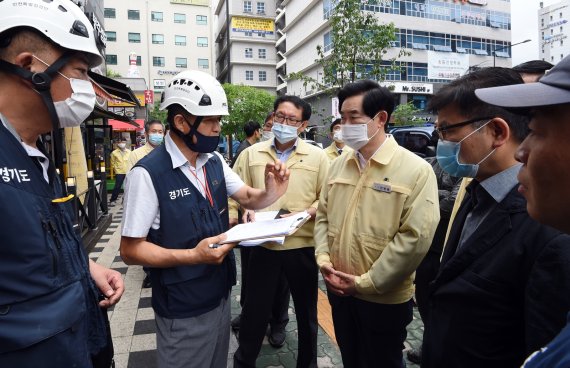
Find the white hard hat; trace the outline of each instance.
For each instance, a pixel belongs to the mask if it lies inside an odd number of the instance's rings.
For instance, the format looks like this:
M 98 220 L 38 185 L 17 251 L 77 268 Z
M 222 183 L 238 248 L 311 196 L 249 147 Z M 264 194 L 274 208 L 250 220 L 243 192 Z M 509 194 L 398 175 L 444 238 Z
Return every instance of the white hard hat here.
M 93 28 L 86 16 L 75 3 L 69 0 L 5 0 L 0 2 L 0 34 L 16 27 L 32 27 L 63 48 L 86 53 L 91 67 L 101 64 L 103 59 L 97 48 Z
M 173 104 L 178 104 L 191 114 L 195 116 L 210 116 L 229 115 L 226 94 L 221 85 L 215 78 L 208 74 L 200 71 L 188 70 L 176 75 L 169 83 L 162 94 L 160 109 L 163 110 Z

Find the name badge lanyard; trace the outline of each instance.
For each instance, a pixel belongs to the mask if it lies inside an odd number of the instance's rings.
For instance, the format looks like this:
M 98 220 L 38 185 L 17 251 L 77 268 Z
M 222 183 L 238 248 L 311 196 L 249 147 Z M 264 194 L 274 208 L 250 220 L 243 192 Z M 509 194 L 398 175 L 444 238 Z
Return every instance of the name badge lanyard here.
M 190 173 L 194 176 L 203 189 L 206 197 L 212 207 L 214 207 L 213 200 L 207 179 L 207 172 L 205 167 L 202 168 L 204 177 L 205 184 L 200 181 L 200 180 L 196 174 L 192 169 L 190 166 L 189 169 Z

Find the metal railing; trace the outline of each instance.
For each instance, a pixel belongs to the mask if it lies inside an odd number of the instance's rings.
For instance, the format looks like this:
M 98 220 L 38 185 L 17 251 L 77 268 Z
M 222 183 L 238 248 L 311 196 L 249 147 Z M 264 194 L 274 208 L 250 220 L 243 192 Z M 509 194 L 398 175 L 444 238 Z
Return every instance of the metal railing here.
M 108 214 L 107 191 L 107 185 L 106 174 L 104 171 L 100 173 L 100 180 L 96 181 L 93 174 L 90 170 L 87 175 L 87 181 L 88 185 L 87 189 L 79 193 L 77 191 L 77 187 L 74 178 L 67 178 L 67 186 L 68 194 L 73 194 L 72 203 L 74 228 L 78 235 L 83 237 L 88 233 L 97 229 L 100 219 Z M 83 202 L 79 199 L 83 196 Z

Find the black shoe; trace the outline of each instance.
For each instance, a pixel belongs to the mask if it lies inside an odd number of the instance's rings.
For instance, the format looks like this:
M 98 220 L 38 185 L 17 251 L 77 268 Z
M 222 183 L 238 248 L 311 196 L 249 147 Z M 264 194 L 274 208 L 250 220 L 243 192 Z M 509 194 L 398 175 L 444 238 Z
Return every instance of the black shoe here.
M 149 288 L 151 287 L 151 283 L 149 275 L 146 275 L 143 281 L 142 287 L 145 288 Z
M 420 348 L 414 349 L 407 351 L 407 357 L 409 361 L 416 364 L 420 364 L 421 363 L 422 355 L 422 351 L 421 346 Z
M 231 321 L 231 326 L 232 330 L 237 332 L 238 331 L 240 330 L 241 319 L 241 315 L 242 314 L 238 315 L 234 318 Z
M 269 335 L 268 337 L 268 341 L 271 346 L 275 348 L 279 348 L 283 346 L 285 342 L 286 335 L 284 330 L 272 330 Z

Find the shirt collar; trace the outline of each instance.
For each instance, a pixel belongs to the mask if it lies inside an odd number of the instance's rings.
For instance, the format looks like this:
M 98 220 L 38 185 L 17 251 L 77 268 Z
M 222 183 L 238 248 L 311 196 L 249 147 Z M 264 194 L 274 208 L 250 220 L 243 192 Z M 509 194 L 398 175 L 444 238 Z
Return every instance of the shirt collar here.
M 505 198 L 512 189 L 518 182 L 517 175 L 522 165 L 521 163 L 517 163 L 509 168 L 482 181 L 480 184 L 495 201 L 499 203 Z
M 171 158 L 173 170 L 174 169 L 184 166 L 188 166 L 189 162 L 176 145 L 170 136 L 170 131 L 165 138 L 165 147 Z M 201 168 L 208 160 L 213 154 L 207 153 L 199 153 L 196 163 L 196 169 Z
M 273 140 L 271 140 L 271 147 L 273 147 L 275 151 L 276 152 L 282 154 L 280 153 L 290 152 L 294 151 L 297 147 L 299 143 L 299 138 L 297 138 L 293 146 L 283 151 L 279 151 L 276 146 L 275 141 L 276 138 L 273 138 Z
M 387 165 L 390 161 L 398 147 L 397 143 L 391 134 L 387 134 L 386 138 L 382 144 L 378 148 L 375 152 L 370 159 L 379 163 L 380 164 Z M 360 163 L 362 168 L 366 165 L 366 161 L 362 155 L 359 151 L 355 151 L 355 157 Z

